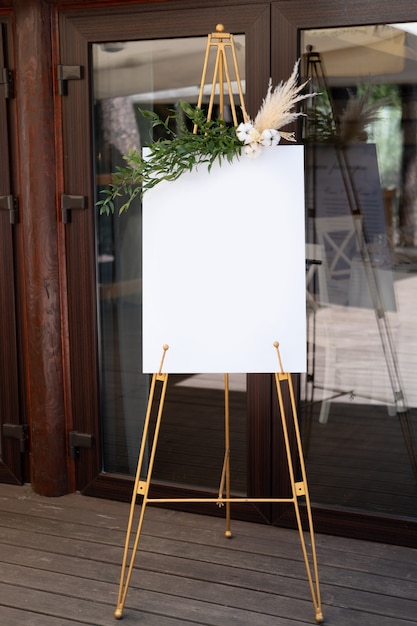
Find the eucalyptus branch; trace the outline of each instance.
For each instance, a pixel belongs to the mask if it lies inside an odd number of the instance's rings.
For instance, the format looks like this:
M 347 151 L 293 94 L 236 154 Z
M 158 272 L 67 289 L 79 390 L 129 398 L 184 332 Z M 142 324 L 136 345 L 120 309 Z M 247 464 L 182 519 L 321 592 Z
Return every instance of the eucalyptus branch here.
M 142 195 L 163 180 L 170 181 L 177 180 L 185 171 L 191 171 L 202 163 L 208 163 L 209 171 L 216 160 L 220 162 L 224 159 L 230 162 L 241 153 L 242 144 L 236 135 L 236 129 L 228 127 L 222 119 L 208 120 L 201 109 L 195 108 L 182 100 L 177 109 L 163 121 L 155 112 L 141 111 L 142 115 L 151 122 L 152 127 L 163 126 L 169 139 L 160 139 L 149 146 L 149 154 L 145 159 L 138 150 L 132 150 L 123 157 L 127 166 L 118 166 L 108 187 L 100 193 L 105 197 L 97 203 L 101 213 L 109 214 L 114 212 L 116 198 L 127 198 L 118 211 L 121 213 L 128 209 L 136 196 Z M 198 128 L 196 134 L 187 129 L 186 119 Z M 169 127 L 172 120 L 176 121 L 179 132 L 175 132 Z
M 237 127 L 230 127 L 221 119 L 209 120 L 201 109 L 193 107 L 185 101 L 180 101 L 177 109 L 163 121 L 155 112 L 141 111 L 142 115 L 151 122 L 152 128 L 162 126 L 167 137 L 151 144 L 146 159 L 138 150 L 132 150 L 122 158 L 127 162 L 125 167 L 117 167 L 109 187 L 101 192 L 105 197 L 97 203 L 101 213 L 114 213 L 116 198 L 127 198 L 120 208 L 119 213 L 126 211 L 138 194 L 142 195 L 163 180 L 173 181 L 179 178 L 184 172 L 191 171 L 203 163 L 208 163 L 209 172 L 215 160 L 220 162 L 224 159 L 230 162 L 243 151 L 245 155 L 256 156 L 264 146 L 276 146 L 282 138 L 295 142 L 294 134 L 284 132 L 280 129 L 304 113 L 293 110 L 296 104 L 317 94 L 301 94 L 302 90 L 306 84 L 298 85 L 298 73 L 299 61 L 297 61 L 289 79 L 272 89 L 272 82 L 269 83 L 267 94 L 254 121 L 246 120 Z M 187 120 L 198 130 L 194 133 L 190 131 L 187 126 Z M 171 129 L 171 121 L 176 121 L 177 133 Z

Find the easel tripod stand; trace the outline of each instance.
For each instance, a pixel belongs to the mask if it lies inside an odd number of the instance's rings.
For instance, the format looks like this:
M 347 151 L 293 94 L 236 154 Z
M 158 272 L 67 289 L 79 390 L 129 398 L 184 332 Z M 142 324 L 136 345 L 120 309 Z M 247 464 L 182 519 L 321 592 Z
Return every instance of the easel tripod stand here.
M 313 604 L 316 622 L 321 623 L 323 619 L 320 595 L 317 560 L 310 502 L 300 434 L 296 409 L 296 402 L 290 373 L 283 371 L 278 342 L 274 342 L 273 346 L 277 352 L 278 365 L 275 380 L 283 433 L 291 495 L 283 498 L 232 497 L 230 485 L 230 452 L 229 375 L 224 373 L 224 417 L 225 449 L 219 489 L 217 497 L 165 498 L 150 498 L 150 488 L 168 382 L 168 373 L 163 372 L 165 357 L 169 346 L 165 343 L 159 369 L 152 377 L 147 409 L 143 431 L 127 529 L 115 618 L 121 620 L 139 544 L 147 504 L 188 503 L 211 503 L 225 507 L 226 526 L 225 537 L 231 537 L 230 518 L 230 503 L 284 503 L 293 504 L 306 571 Z M 211 115 L 216 81 L 220 82 L 220 104 L 224 106 L 223 86 L 226 81 L 232 103 L 231 81 L 225 49 L 228 46 L 231 50 L 243 114 L 246 119 L 232 35 L 223 32 L 223 27 L 219 25 L 216 32 L 209 36 L 200 94 L 203 90 L 207 68 L 208 56 L 211 49 L 216 49 L 215 68 L 209 107 L 209 115 Z M 300 498 L 304 499 L 307 516 L 310 551 L 308 553 L 302 522 L 299 502 Z M 287 417 L 283 395 L 283 386 L 289 392 L 291 415 Z M 152 436 L 150 432 L 151 417 L 154 401 L 157 405 L 155 423 Z M 138 495 L 143 497 L 136 527 L 134 521 Z M 295 456 L 290 441 L 289 424 L 295 437 Z M 234 123 L 236 124 L 235 105 L 231 106 Z M 299 473 L 300 478 L 296 479 L 295 465 Z M 155 402 L 156 390 L 160 398 Z M 133 531 L 135 537 L 131 541 Z
M 229 397 L 228 374 L 224 374 L 225 392 L 225 452 L 218 497 L 214 498 L 149 498 L 150 486 L 168 381 L 168 374 L 162 372 L 163 364 L 168 345 L 163 345 L 163 355 L 158 373 L 153 374 L 138 463 L 131 504 L 123 558 L 117 605 L 115 618 L 121 620 L 141 534 L 146 508 L 149 503 L 160 504 L 175 503 L 211 503 L 221 506 L 226 505 L 226 537 L 231 538 L 230 521 L 230 503 L 293 503 L 303 555 L 317 624 L 323 621 L 318 574 L 318 568 L 310 501 L 294 394 L 291 374 L 283 371 L 279 350 L 279 344 L 275 341 L 274 346 L 276 350 L 281 371 L 275 373 L 276 388 L 280 411 L 291 490 L 291 496 L 286 498 L 268 498 L 232 497 L 230 491 Z M 161 387 L 155 427 L 146 476 L 142 479 L 142 473 L 147 445 L 152 408 L 157 385 Z M 311 557 L 308 553 L 300 514 L 299 498 L 304 498 L 307 512 L 308 528 L 311 550 Z M 296 480 L 295 476 L 293 454 L 291 449 L 288 422 L 294 427 L 297 451 L 301 480 Z M 137 495 L 143 497 L 133 546 L 130 547 L 136 504 Z M 287 420 L 284 403 L 282 387 L 285 382 L 288 386 L 291 405 L 291 421 Z

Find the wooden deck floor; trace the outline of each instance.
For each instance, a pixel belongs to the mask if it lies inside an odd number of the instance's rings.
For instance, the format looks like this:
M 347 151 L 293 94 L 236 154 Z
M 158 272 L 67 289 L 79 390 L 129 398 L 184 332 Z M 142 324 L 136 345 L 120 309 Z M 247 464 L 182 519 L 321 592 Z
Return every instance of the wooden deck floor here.
M 90 498 L 75 494 L 55 499 L 39 497 L 28 487 L 0 486 L 0 626 L 67 626 L 72 625 L 105 626 L 120 623 L 148 626 L 220 625 L 237 626 L 292 626 L 315 623 L 314 614 L 297 532 L 242 522 L 232 522 L 233 539 L 224 539 L 224 524 L 222 519 L 148 507 L 136 562 L 129 589 L 122 622 L 116 622 L 114 616 L 129 504 Z M 417 550 L 320 535 L 316 535 L 322 598 L 325 624 L 337 626 L 409 626 L 417 623 Z

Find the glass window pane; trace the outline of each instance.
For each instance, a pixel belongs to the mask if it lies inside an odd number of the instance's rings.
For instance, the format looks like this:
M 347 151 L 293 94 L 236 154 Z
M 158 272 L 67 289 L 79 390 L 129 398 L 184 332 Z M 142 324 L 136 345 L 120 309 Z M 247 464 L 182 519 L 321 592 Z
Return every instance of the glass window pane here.
M 381 513 L 415 516 L 417 469 L 416 427 L 417 316 L 414 311 L 417 291 L 416 217 L 417 213 L 417 32 L 414 24 L 396 25 L 387 24 L 306 31 L 302 33 L 302 51 L 306 50 L 304 72 L 317 96 L 309 100 L 304 131 L 306 144 L 307 264 L 307 302 L 309 341 L 308 350 L 309 360 L 303 395 L 304 442 L 311 495 L 314 503 Z
M 141 203 L 138 197 L 127 212 L 110 216 L 96 214 L 98 316 L 100 351 L 99 355 L 103 459 L 103 471 L 131 475 L 135 474 L 142 429 L 148 401 L 149 379 L 142 372 L 142 336 Z M 112 172 L 124 163 L 123 157 L 131 148 L 140 149 L 161 136 L 159 127 L 153 130 L 140 111 L 146 109 L 154 111 L 163 119 L 184 99 L 196 105 L 198 99 L 207 41 L 207 37 L 164 40 L 111 42 L 92 45 L 97 199 L 110 181 Z M 153 477 L 162 481 L 218 489 L 224 453 L 224 405 L 223 376 L 170 375 Z M 232 471 L 232 488 L 238 492 L 246 491 L 245 442 L 246 402 L 246 377 L 236 376 L 231 377 L 230 398 L 231 405 Z M 240 73 L 244 85 L 244 63 L 245 41 L 243 36 L 236 36 L 235 41 Z M 210 66 L 206 76 L 213 76 Z M 205 86 L 210 95 L 210 85 Z

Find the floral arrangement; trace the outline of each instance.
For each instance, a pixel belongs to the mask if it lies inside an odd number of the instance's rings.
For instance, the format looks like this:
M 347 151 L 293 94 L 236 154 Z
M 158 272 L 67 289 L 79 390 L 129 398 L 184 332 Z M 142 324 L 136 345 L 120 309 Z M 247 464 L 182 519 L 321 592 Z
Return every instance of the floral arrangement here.
M 308 81 L 298 86 L 298 75 L 299 61 L 296 61 L 290 78 L 273 89 L 271 80 L 261 107 L 254 120 L 247 119 L 236 127 L 229 127 L 223 119 L 212 120 L 207 118 L 202 110 L 184 102 L 179 102 L 177 110 L 172 112 L 165 120 L 160 119 L 154 112 L 142 111 L 142 115 L 150 121 L 153 127 L 163 125 L 167 137 L 151 144 L 146 158 L 137 150 L 131 150 L 123 157 L 126 162 L 126 167 L 117 167 L 110 185 L 102 193 L 105 197 L 96 204 L 102 213 L 108 214 L 114 212 L 116 199 L 122 197 L 127 198 L 119 209 L 119 213 L 127 210 L 136 196 L 142 194 L 163 180 L 174 181 L 186 171 L 190 171 L 204 163 L 208 163 L 209 170 L 215 161 L 231 161 L 242 154 L 255 158 L 263 146 L 276 146 L 282 138 L 289 141 L 295 141 L 294 133 L 283 132 L 281 128 L 291 123 L 303 113 L 293 110 L 297 103 L 316 94 L 302 94 L 303 90 Z M 187 119 L 198 132 L 188 130 Z M 177 132 L 171 129 L 172 121 L 176 122 Z
M 256 156 L 262 146 L 276 146 L 282 138 L 288 141 L 295 141 L 294 133 L 282 132 L 281 128 L 290 124 L 299 116 L 304 114 L 293 109 L 298 102 L 317 94 L 305 94 L 301 93 L 308 81 L 298 86 L 298 75 L 299 61 L 297 61 L 290 77 L 286 82 L 282 82 L 273 89 L 271 79 L 269 83 L 267 93 L 259 110 L 253 122 L 249 120 L 239 125 L 236 130 L 236 134 L 245 147 L 244 152 L 250 156 Z

